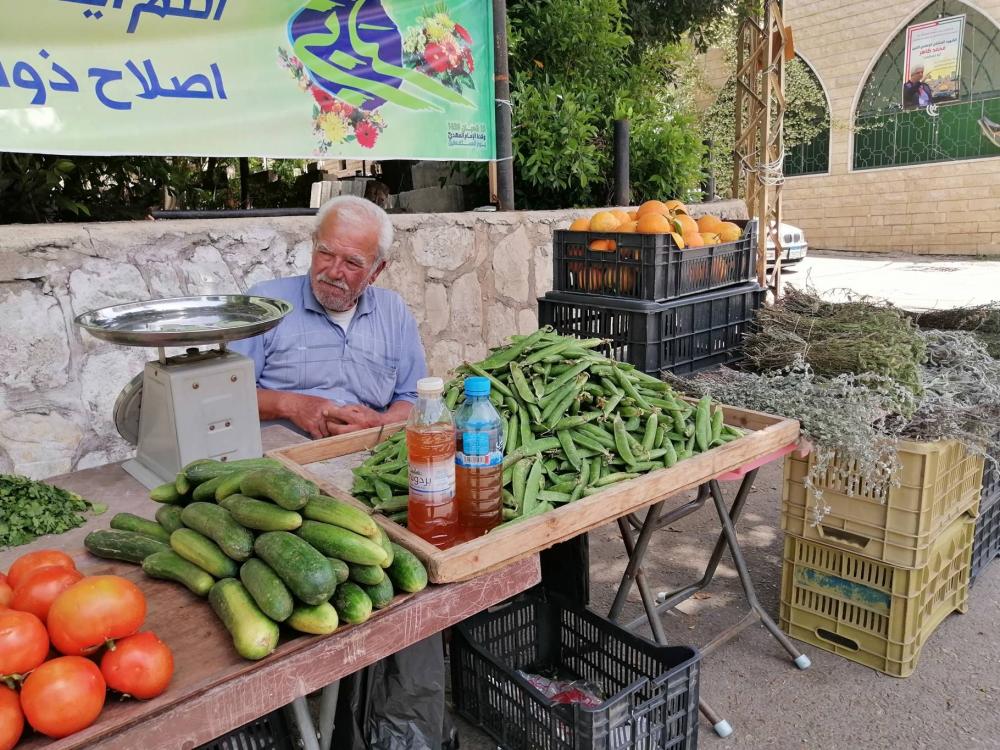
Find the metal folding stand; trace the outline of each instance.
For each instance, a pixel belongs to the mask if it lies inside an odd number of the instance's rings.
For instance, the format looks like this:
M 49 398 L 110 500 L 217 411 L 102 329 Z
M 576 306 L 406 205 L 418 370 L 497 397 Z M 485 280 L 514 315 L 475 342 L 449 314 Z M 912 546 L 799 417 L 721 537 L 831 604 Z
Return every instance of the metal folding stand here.
M 315 728 L 308 706 L 307 700 L 305 696 L 297 698 L 290 704 L 284 708 L 289 719 L 297 726 L 303 750 L 331 750 L 334 725 L 334 718 L 339 692 L 339 680 L 324 687 L 321 693 L 319 719 L 319 731 Z
M 625 625 L 627 629 L 634 630 L 645 622 L 649 624 L 657 642 L 666 646 L 668 642 L 659 616 L 705 588 L 712 582 L 724 550 L 728 548 L 738 573 L 750 610 L 744 618 L 718 635 L 701 649 L 702 654 L 707 655 L 736 636 L 756 620 L 760 621 L 788 653 L 797 667 L 804 670 L 810 666 L 810 659 L 800 652 L 781 631 L 759 603 L 734 527 L 743 510 L 761 463 L 725 477 L 742 479 L 731 508 L 727 510 L 718 479 L 714 479 L 700 486 L 697 497 L 684 505 L 664 513 L 665 499 L 651 506 L 642 521 L 635 513 L 617 520 L 629 559 L 608 618 L 616 622 L 620 617 L 633 582 L 638 587 L 645 614 Z M 712 498 L 722 529 L 704 573 L 699 580 L 672 592 L 653 594 L 646 579 L 642 564 L 654 532 L 700 509 L 709 497 Z M 702 698 L 698 706 L 720 737 L 726 737 L 734 731 L 729 723 Z M 637 539 L 633 533 L 636 528 L 639 532 Z

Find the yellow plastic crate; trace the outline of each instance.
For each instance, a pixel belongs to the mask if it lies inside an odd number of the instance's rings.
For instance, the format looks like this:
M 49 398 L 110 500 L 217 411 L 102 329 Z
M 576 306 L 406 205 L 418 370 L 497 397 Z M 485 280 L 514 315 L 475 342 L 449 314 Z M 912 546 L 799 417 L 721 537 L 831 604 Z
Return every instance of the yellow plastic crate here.
M 863 480 L 854 463 L 839 457 L 834 458 L 826 472 L 815 480 L 815 485 L 822 493 L 818 505 L 830 508 L 817 525 L 814 520 L 815 498 L 803 483 L 815 461 L 812 455 L 804 459 L 791 455 L 785 459 L 781 529 L 795 536 L 833 546 L 899 567 L 920 568 L 927 564 L 931 547 L 939 533 L 963 514 L 977 516 L 985 461 L 956 440 L 925 443 L 901 441 L 898 448 L 900 468 L 898 485 L 873 483 Z
M 953 611 L 966 612 L 975 520 L 965 517 L 955 521 L 937 540 L 930 551 L 928 565 L 919 569 L 900 568 L 790 535 L 785 539 L 780 616 L 780 627 L 792 637 L 892 676 L 907 678 L 915 669 L 921 649 L 936 627 Z

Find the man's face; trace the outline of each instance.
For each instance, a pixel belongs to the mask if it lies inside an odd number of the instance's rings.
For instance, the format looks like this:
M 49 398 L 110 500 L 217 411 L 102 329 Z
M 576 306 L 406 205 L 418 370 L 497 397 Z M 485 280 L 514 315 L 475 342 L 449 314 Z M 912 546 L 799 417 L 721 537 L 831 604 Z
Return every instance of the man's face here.
M 350 223 L 335 211 L 326 216 L 315 237 L 310 273 L 311 287 L 316 298 L 326 309 L 336 312 L 343 312 L 353 307 L 368 285 L 374 282 L 386 264 L 376 261 L 378 236 L 376 227 Z
M 922 81 L 925 72 L 921 69 L 912 71 L 910 78 L 911 82 L 918 83 Z

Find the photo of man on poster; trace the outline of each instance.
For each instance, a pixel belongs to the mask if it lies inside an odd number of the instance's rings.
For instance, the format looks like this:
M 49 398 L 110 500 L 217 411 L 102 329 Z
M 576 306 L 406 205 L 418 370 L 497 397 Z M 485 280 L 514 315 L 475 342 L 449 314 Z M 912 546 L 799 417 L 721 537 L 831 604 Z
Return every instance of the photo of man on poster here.
M 933 99 L 933 93 L 930 87 L 924 80 L 924 69 L 922 65 L 917 65 L 910 72 L 909 78 L 903 85 L 903 110 L 923 109 L 930 105 Z

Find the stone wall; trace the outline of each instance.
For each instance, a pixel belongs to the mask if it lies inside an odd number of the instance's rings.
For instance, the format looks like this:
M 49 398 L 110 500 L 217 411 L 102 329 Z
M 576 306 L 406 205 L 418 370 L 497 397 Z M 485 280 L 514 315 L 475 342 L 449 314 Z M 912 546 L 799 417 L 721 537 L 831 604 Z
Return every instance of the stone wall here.
M 109 345 L 82 333 L 72 322 L 82 312 L 113 304 L 180 295 L 241 292 L 260 280 L 306 272 L 310 258 L 311 217 L 290 218 L 6 226 L 0 232 L 0 472 L 17 471 L 37 478 L 118 460 L 129 455 L 129 448 L 118 436 L 111 417 L 117 395 L 155 351 Z M 378 283 L 401 293 L 418 320 L 431 371 L 442 375 L 462 361 L 479 359 L 508 336 L 536 329 L 536 298 L 552 288 L 551 231 L 590 211 L 393 215 L 397 234 L 395 259 Z M 731 218 L 746 217 L 745 205 L 730 202 L 712 205 L 712 212 Z
M 794 30 L 796 51 L 812 66 L 829 96 L 833 123 L 829 174 L 790 177 L 784 185 L 784 220 L 802 228 L 812 247 L 864 251 L 1000 255 L 1000 157 L 926 165 L 858 171 L 851 171 L 851 128 L 854 103 L 872 65 L 895 34 L 928 4 L 928 0 L 889 0 L 877 4 L 866 0 L 788 0 L 785 5 L 785 20 Z M 978 0 L 971 5 L 996 22 L 1000 21 L 1000 0 Z

